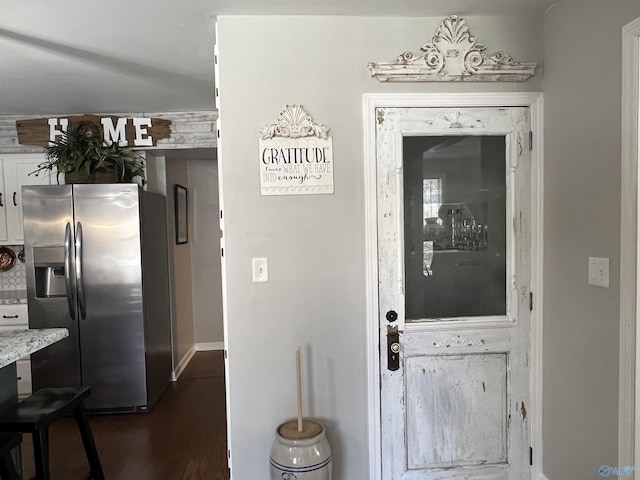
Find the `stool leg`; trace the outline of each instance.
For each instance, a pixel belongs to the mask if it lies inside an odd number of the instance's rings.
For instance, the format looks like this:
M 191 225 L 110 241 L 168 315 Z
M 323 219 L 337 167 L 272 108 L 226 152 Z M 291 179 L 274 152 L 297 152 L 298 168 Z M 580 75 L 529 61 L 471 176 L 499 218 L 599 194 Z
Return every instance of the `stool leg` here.
M 33 438 L 34 456 L 36 472 L 36 480 L 50 480 L 49 463 L 49 451 L 48 432 L 48 428 L 41 428 L 32 433 Z
M 91 478 L 93 480 L 104 480 L 104 476 L 92 433 L 90 427 L 87 415 L 83 405 L 81 403 L 76 410 L 76 419 L 81 435 L 85 451 L 90 468 Z
M 19 477 L 14 465 L 14 463 L 10 452 L 8 452 L 0 458 L 0 479 L 15 480 L 19 480 Z

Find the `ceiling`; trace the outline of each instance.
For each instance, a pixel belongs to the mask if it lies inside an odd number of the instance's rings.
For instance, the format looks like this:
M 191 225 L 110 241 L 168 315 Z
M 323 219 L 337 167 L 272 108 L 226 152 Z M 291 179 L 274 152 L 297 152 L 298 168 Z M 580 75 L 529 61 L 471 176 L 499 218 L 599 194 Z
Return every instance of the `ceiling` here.
M 58 113 L 113 113 L 213 110 L 213 51 L 215 17 L 222 14 L 276 14 L 394 16 L 501 15 L 541 12 L 550 6 L 555 0 L 327 0 L 320 2 L 309 0 L 171 0 L 108 0 L 91 9 L 87 0 L 38 0 L 20 1 L 0 0 L 0 114 L 32 115 Z

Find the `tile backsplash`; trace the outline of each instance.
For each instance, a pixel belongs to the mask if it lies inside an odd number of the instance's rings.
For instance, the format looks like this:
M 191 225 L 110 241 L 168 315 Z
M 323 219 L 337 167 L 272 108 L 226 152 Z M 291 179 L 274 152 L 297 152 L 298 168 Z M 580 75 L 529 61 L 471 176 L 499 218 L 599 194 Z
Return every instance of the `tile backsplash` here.
M 0 272 L 0 290 L 26 290 L 26 271 L 25 264 L 16 258 L 16 261 L 13 267 L 9 271 Z M 22 245 L 17 245 L 13 246 L 7 246 L 16 252 L 16 257 L 22 249 Z

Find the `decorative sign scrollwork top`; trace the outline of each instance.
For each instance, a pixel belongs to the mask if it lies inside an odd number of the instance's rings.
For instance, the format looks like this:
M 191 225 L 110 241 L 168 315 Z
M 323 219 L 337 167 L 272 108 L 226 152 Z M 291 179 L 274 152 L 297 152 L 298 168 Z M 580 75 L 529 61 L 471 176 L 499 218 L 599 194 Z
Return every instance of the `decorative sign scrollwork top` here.
M 332 194 L 334 190 L 333 177 L 333 157 L 332 138 L 328 136 L 329 128 L 324 125 L 315 124 L 310 114 L 300 105 L 286 105 L 277 118 L 277 123 L 266 126 L 260 130 L 259 151 L 260 179 L 261 195 L 270 195 Z
M 437 341 L 433 342 L 433 346 L 437 348 L 442 347 L 462 347 L 481 346 L 485 344 L 485 341 L 482 339 L 476 339 L 469 337 L 463 337 L 460 335 L 454 335 L 447 339 L 442 341 Z
M 287 105 L 277 118 L 277 123 L 265 127 L 260 129 L 261 139 L 264 140 L 276 137 L 292 138 L 293 139 L 313 136 L 324 139 L 328 137 L 329 128 L 324 125 L 320 125 L 313 123 L 312 117 L 300 105 Z
M 485 46 L 476 42 L 463 18 L 452 15 L 443 20 L 431 42 L 424 45 L 420 48 L 421 53 L 415 55 L 410 50 L 396 57 L 392 63 L 376 62 L 369 63 L 370 74 L 380 81 L 523 81 L 533 75 L 537 63 L 516 63 L 502 51 L 490 56 L 485 55 Z

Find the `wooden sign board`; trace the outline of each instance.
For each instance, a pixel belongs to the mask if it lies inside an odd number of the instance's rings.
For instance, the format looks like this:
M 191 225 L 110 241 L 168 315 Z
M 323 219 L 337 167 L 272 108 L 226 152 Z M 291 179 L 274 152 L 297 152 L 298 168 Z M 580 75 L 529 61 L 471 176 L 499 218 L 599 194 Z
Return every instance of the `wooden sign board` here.
M 260 179 L 261 195 L 334 194 L 332 138 L 328 134 L 329 128 L 324 125 L 315 124 L 309 114 L 299 105 L 287 105 L 278 118 L 277 123 L 265 127 L 260 130 L 261 136 L 259 143 L 260 155 Z
M 262 195 L 322 194 L 333 194 L 333 165 L 332 142 L 331 137 L 324 138 L 308 137 L 303 139 L 275 138 L 260 140 L 260 182 Z
M 145 147 L 156 146 L 158 140 L 170 137 L 171 133 L 170 127 L 171 121 L 164 119 L 141 117 L 132 118 L 113 116 L 81 115 L 81 116 L 42 118 L 16 121 L 16 126 L 19 144 L 47 147 L 57 140 L 66 128 L 75 128 L 85 123 L 95 126 L 102 134 L 107 144 L 119 142 L 121 146 L 138 147 Z

